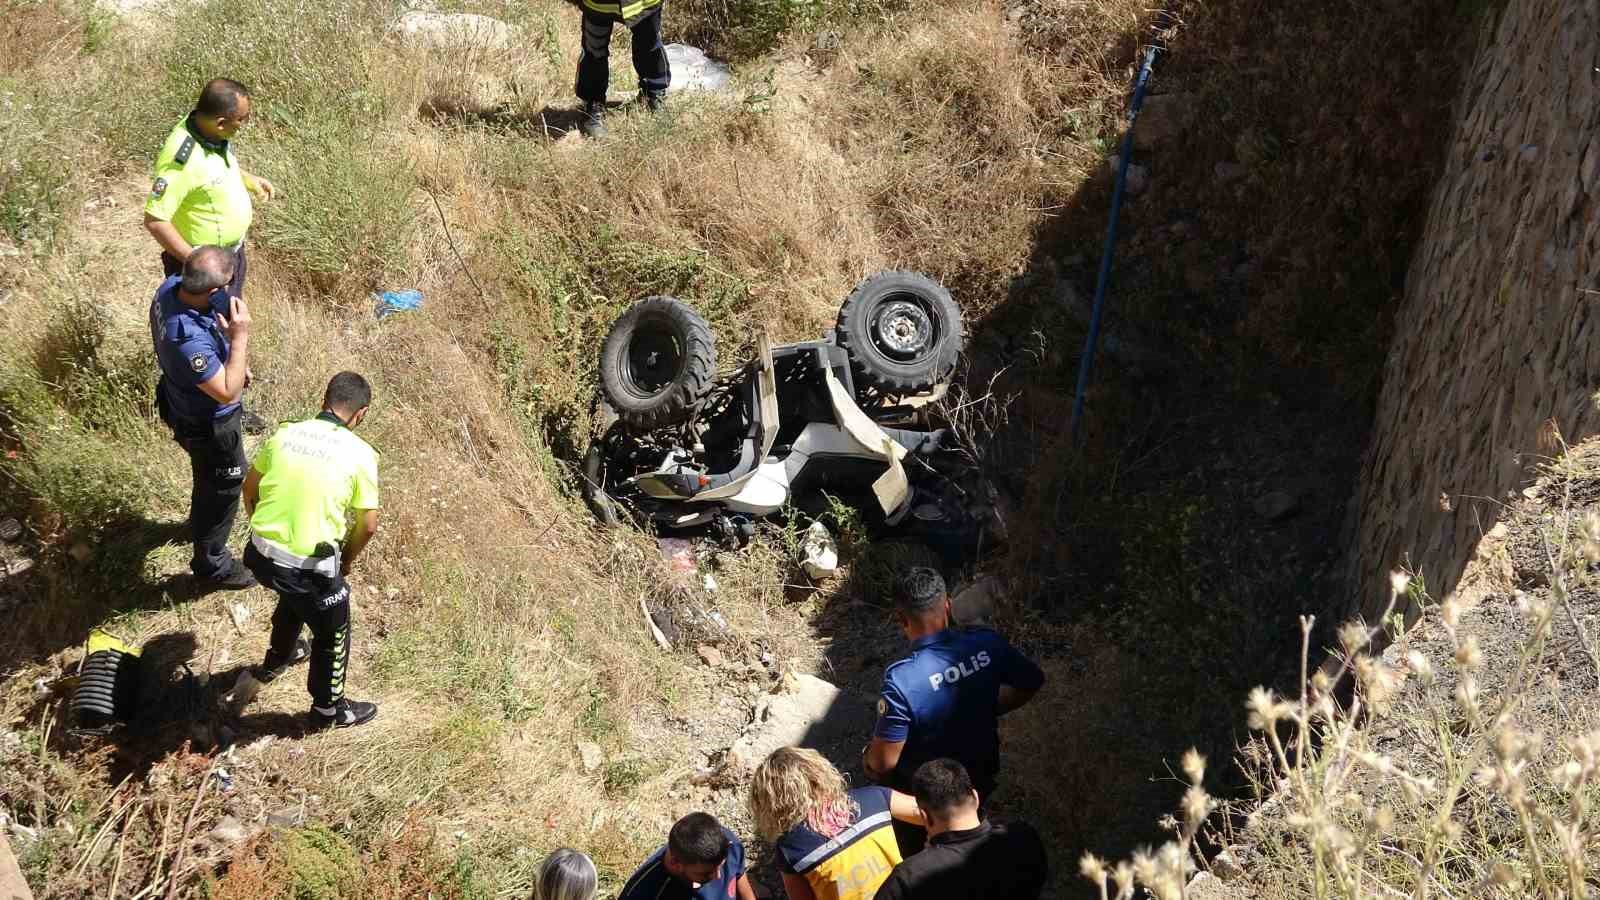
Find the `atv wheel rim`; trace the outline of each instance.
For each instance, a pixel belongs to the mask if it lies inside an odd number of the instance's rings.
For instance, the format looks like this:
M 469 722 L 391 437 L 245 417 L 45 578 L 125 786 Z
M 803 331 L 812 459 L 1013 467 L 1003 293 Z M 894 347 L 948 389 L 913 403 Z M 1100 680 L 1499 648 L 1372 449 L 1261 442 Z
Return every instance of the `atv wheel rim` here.
M 623 373 L 627 388 L 639 398 L 648 398 L 659 394 L 671 387 L 681 373 L 685 360 L 682 348 L 673 335 L 667 333 L 639 334 L 630 342 Z
M 926 309 L 920 304 L 911 300 L 896 299 L 885 303 L 878 312 L 873 333 L 874 341 L 886 355 L 899 359 L 914 359 L 925 353 L 934 341 L 934 325 Z

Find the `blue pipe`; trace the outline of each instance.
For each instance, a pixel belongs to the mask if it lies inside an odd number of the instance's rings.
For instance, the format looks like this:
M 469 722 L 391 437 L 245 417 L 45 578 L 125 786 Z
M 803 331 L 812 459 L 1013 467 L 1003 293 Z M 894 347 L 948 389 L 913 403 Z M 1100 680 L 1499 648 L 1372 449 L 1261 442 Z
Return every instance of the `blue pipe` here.
M 1081 359 L 1070 422 L 1070 434 L 1075 444 L 1078 439 L 1086 392 L 1090 381 L 1095 351 L 1098 342 L 1104 305 L 1111 272 L 1115 243 L 1127 173 L 1132 153 L 1133 130 L 1160 45 L 1152 45 L 1147 51 L 1135 83 L 1129 116 L 1129 128 L 1122 141 L 1117 175 L 1114 185 L 1110 214 L 1097 281 L 1089 327 Z

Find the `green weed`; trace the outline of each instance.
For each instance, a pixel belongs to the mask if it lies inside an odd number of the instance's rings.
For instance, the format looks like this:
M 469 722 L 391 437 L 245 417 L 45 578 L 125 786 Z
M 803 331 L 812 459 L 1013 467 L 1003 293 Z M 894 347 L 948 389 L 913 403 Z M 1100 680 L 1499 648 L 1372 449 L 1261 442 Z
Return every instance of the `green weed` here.
M 404 257 L 417 219 L 411 198 L 417 182 L 415 172 L 397 153 L 373 145 L 371 136 L 354 127 L 290 129 L 284 139 L 260 150 L 260 168 L 286 193 L 302 200 L 271 208 L 256 231 L 261 241 L 274 249 L 294 255 L 307 272 L 329 275 L 350 275 L 359 282 L 362 291 L 381 285 L 383 275 L 396 267 Z
M 617 732 L 618 724 L 612 715 L 607 700 L 607 694 L 601 686 L 592 684 L 588 689 L 586 702 L 579 717 L 579 728 L 591 740 L 600 742 Z
M 643 761 L 635 759 L 623 759 L 607 762 L 603 770 L 603 787 L 608 796 L 616 797 L 626 795 L 631 792 L 646 780 L 650 774 L 649 768 Z

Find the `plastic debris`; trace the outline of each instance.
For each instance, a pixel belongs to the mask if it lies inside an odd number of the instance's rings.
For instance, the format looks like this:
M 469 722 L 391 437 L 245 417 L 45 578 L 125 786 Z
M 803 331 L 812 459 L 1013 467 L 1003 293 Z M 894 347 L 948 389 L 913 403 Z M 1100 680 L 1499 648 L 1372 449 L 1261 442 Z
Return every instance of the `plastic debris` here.
M 728 87 L 732 79 L 732 72 L 727 64 L 712 59 L 701 49 L 688 45 L 672 43 L 664 46 L 669 61 L 672 74 L 671 90 L 675 92 L 696 90 L 715 91 Z
M 703 578 L 703 584 L 704 590 L 708 593 L 716 593 L 718 589 L 718 585 L 716 580 L 712 574 L 706 573 Z
M 396 313 L 415 310 L 421 307 L 423 300 L 422 292 L 415 290 L 401 290 L 399 291 L 384 291 L 374 295 L 376 300 L 375 314 L 377 319 L 381 320 Z
M 822 580 L 836 575 L 839 563 L 836 541 L 822 522 L 814 521 L 807 530 L 801 546 L 802 556 L 802 567 L 808 576 L 816 580 Z
M 217 782 L 217 786 L 218 790 L 224 793 L 231 792 L 234 788 L 234 779 L 226 769 L 218 768 L 213 771 L 213 776 Z
M 686 587 L 694 583 L 694 576 L 699 568 L 692 541 L 681 538 L 659 538 L 657 542 L 662 557 L 668 564 L 672 576 L 682 581 Z
M 249 607 L 242 602 L 236 601 L 229 605 L 228 611 L 234 627 L 242 632 L 245 624 L 248 622 L 251 614 Z

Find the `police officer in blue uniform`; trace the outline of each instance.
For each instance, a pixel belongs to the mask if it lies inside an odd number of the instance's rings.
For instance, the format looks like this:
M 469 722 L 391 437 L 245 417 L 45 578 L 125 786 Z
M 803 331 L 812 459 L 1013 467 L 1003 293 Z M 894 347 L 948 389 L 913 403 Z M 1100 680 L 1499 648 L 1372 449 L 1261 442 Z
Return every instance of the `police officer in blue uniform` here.
M 238 507 L 246 466 L 241 429 L 241 397 L 249 379 L 248 342 L 251 319 L 243 300 L 224 290 L 235 274 L 235 253 L 215 245 L 196 248 L 184 263 L 182 274 L 166 278 L 155 293 L 150 312 L 152 338 L 161 373 L 156 392 L 157 411 L 191 459 L 192 483 L 190 522 L 195 547 L 190 569 L 204 583 L 216 589 L 242 589 L 256 584 L 254 577 L 228 550 L 227 543 Z
M 911 644 L 911 654 L 887 667 L 878 707 L 878 720 L 864 756 L 864 769 L 876 780 L 909 793 L 913 775 L 922 764 L 938 758 L 952 758 L 964 766 L 981 798 L 993 792 L 999 772 L 998 717 L 1027 704 L 1044 683 L 1044 673 L 996 632 L 987 628 L 951 629 L 951 604 L 942 575 L 931 569 L 916 566 L 900 578 L 895 586 L 896 619 Z

